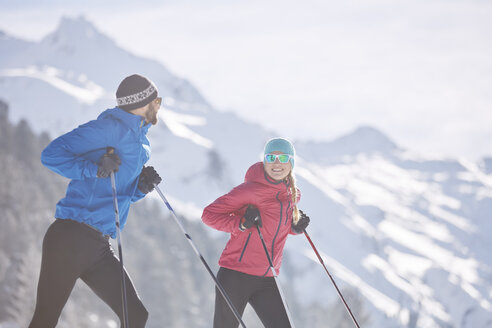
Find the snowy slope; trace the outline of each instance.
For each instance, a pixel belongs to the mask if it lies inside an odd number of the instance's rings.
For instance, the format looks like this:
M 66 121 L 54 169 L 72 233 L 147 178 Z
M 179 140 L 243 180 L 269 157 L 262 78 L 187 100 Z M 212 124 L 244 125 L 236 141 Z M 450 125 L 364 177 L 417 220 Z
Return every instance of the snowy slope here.
M 492 327 L 492 258 L 489 251 L 492 246 L 492 225 L 489 220 L 492 209 L 492 167 L 490 158 L 478 164 L 450 159 L 433 159 L 410 153 L 398 147 L 388 137 L 369 127 L 363 127 L 348 135 L 327 143 L 296 142 L 299 157 L 296 169 L 303 198 L 300 205 L 313 219 L 308 231 L 321 252 L 330 271 L 342 288 L 351 287 L 363 298 L 365 311 L 369 313 L 372 321 L 364 327 Z M 134 56 L 121 48 L 83 18 L 72 19 L 64 18 L 56 30 L 38 43 L 30 43 L 0 34 L 0 97 L 10 103 L 12 120 L 27 118 L 37 131 L 48 130 L 53 137 L 97 116 L 102 109 L 114 106 L 114 90 L 124 76 L 137 72 L 152 77 L 164 98 L 164 107 L 160 113 L 161 123 L 149 130 L 153 149 L 151 161 L 163 177 L 163 188 L 178 209 L 198 219 L 202 207 L 241 181 L 248 166 L 259 159 L 264 142 L 272 135 L 257 125 L 245 122 L 233 114 L 215 111 L 190 83 L 175 76 L 158 62 Z M 289 238 L 286 262 L 281 275 L 283 281 L 292 285 L 303 304 L 336 302 L 335 291 L 304 237 Z
M 327 265 L 342 282 L 357 287 L 378 314 L 372 318 L 374 327 L 489 327 L 492 323 L 491 259 L 490 254 L 492 226 L 490 220 L 492 205 L 490 178 L 471 163 L 452 161 L 412 160 L 407 153 L 399 151 L 390 156 L 385 156 L 378 153 L 344 156 L 343 162 L 326 166 L 306 163 L 296 173 L 313 185 L 313 194 L 324 193 L 328 199 L 307 199 L 303 204 L 321 220 L 314 220 L 310 228 L 321 249 L 325 250 Z M 311 271 L 313 284 L 297 291 L 309 299 L 314 295 L 323 295 L 333 293 L 325 284 L 322 294 L 319 283 Z M 298 239 L 290 239 L 290 247 L 306 255 L 310 254 Z M 312 262 L 304 261 L 306 270 L 298 272 L 304 280 L 304 272 L 314 270 Z

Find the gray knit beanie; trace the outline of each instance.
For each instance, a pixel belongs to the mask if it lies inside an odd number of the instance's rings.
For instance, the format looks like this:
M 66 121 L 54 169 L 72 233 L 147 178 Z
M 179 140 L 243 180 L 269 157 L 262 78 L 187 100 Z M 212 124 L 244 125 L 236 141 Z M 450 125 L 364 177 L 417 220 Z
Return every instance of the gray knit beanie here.
M 126 111 L 132 110 L 146 105 L 157 98 L 158 91 L 154 83 L 150 80 L 142 75 L 135 74 L 125 78 L 120 84 L 116 92 L 117 103 L 118 107 Z

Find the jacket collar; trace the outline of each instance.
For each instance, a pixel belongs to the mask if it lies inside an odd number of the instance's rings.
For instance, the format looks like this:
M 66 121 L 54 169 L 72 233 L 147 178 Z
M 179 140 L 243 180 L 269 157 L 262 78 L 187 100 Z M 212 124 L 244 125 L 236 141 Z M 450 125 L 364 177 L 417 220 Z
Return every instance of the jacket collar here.
M 126 126 L 130 129 L 136 132 L 143 132 L 145 135 L 152 124 L 150 123 L 145 124 L 145 120 L 142 116 L 132 114 L 118 107 L 113 107 L 115 108 L 108 109 L 99 115 L 98 119 L 106 118 L 110 116 L 122 122 Z
M 268 175 L 265 171 L 263 166 L 263 162 L 257 162 L 250 167 L 247 172 L 245 177 L 245 181 L 251 181 L 269 185 L 279 188 L 283 189 L 289 185 L 289 179 L 285 179 L 280 181 L 275 180 L 268 176 Z

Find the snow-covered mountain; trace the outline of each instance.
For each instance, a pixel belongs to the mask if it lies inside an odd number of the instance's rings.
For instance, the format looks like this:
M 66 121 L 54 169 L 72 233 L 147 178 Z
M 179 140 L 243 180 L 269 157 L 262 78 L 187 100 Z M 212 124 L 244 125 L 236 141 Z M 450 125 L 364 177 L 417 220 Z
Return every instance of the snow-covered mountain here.
M 332 142 L 295 142 L 298 154 L 296 172 L 303 197 L 299 205 L 312 219 L 308 229 L 328 268 L 344 292 L 360 296 L 364 313 L 353 311 L 356 316 L 369 315 L 370 321 L 363 327 L 492 327 L 492 222 L 492 159 L 485 159 L 480 163 L 424 156 L 401 148 L 380 132 L 369 127 L 363 127 Z M 163 189 L 178 210 L 198 220 L 204 206 L 241 181 L 248 166 L 259 159 L 264 142 L 273 135 L 258 125 L 245 122 L 234 114 L 216 111 L 190 83 L 174 75 L 160 63 L 132 55 L 101 33 L 85 19 L 81 17 L 76 19 L 64 18 L 56 30 L 37 43 L 28 42 L 0 33 L 0 98 L 10 104 L 12 120 L 27 119 L 36 131 L 47 131 L 54 137 L 96 117 L 103 109 L 114 106 L 114 92 L 122 77 L 138 72 L 153 79 L 164 98 L 164 108 L 160 111 L 161 124 L 151 128 L 149 136 L 153 147 L 151 162 L 163 177 Z M 292 286 L 299 302 L 314 306 L 336 301 L 336 292 L 304 237 L 289 238 L 281 277 L 283 282 Z

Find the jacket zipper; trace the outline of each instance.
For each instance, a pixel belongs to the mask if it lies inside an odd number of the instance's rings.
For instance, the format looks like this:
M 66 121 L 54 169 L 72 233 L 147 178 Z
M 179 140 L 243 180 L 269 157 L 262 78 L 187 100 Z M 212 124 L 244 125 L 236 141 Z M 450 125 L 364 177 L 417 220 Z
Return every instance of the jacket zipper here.
M 240 256 L 239 261 L 240 263 L 242 259 L 247 246 L 249 242 L 249 240 L 251 236 L 251 232 L 250 231 L 246 241 Z
M 288 204 L 286 211 L 286 220 L 284 225 L 287 225 L 289 217 L 289 212 L 291 208 L 291 201 L 289 201 Z
M 139 146 L 139 154 L 138 156 L 139 164 L 142 168 L 144 163 L 141 163 L 142 159 L 143 138 L 142 135 L 142 128 L 144 125 L 144 119 L 142 118 L 140 125 L 138 129 L 138 136 L 137 142 Z M 138 187 L 138 184 L 139 176 L 137 176 L 137 183 L 135 183 L 135 186 L 134 186 L 132 195 L 134 195 Z
M 278 192 L 276 196 L 276 198 L 280 205 L 280 216 L 279 223 L 277 229 L 277 230 L 272 241 L 272 252 L 271 256 L 272 264 L 274 261 L 274 246 L 276 238 L 278 235 L 280 228 L 282 224 L 283 216 L 283 206 L 282 202 L 279 198 L 279 196 L 280 192 Z M 268 274 L 268 273 L 270 269 L 270 265 L 268 263 L 268 268 L 266 272 L 262 275 L 265 276 Z M 287 210 L 287 212 L 289 207 L 290 209 L 290 200 L 289 203 Z M 266 173 L 265 174 L 265 178 L 268 180 Z M 286 221 L 287 223 L 288 217 L 288 211 Z
M 283 205 L 279 197 L 280 192 L 278 192 L 276 196 L 277 201 L 280 203 L 280 216 L 279 223 L 277 229 L 277 230 L 272 241 L 271 258 L 273 264 L 274 258 L 274 246 L 276 238 L 278 235 L 280 228 L 282 224 L 283 214 Z
M 87 202 L 87 206 L 89 209 L 92 204 L 93 198 L 96 188 L 97 182 L 100 180 L 96 178 L 93 182 L 92 185 L 91 192 L 89 196 L 89 198 Z

